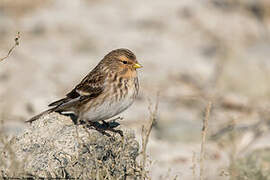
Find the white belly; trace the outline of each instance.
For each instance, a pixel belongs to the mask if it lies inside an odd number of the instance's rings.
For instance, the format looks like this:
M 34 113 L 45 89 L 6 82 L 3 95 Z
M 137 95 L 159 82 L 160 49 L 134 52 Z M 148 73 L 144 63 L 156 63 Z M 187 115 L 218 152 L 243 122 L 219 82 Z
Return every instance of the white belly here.
M 134 95 L 136 92 L 130 90 L 126 97 L 119 101 L 112 103 L 109 101 L 108 100 L 103 103 L 102 105 L 95 108 L 90 108 L 89 111 L 85 112 L 83 115 L 83 119 L 94 122 L 97 121 L 105 120 L 117 115 L 125 110 L 130 106 L 131 106 L 134 101 Z

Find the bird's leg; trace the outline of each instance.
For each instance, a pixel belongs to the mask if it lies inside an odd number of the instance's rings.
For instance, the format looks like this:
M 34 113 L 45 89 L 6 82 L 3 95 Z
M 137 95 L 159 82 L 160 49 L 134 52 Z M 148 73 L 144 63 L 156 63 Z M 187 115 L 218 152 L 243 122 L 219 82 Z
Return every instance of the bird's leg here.
M 102 120 L 102 125 L 106 126 L 104 127 L 109 127 L 110 125 L 110 123 L 105 121 L 106 120 Z
M 109 136 L 111 135 L 106 132 L 106 131 L 110 131 L 114 133 L 118 133 L 119 135 L 123 137 L 123 132 L 120 130 L 118 130 L 114 129 L 120 125 L 118 122 L 114 122 L 119 119 L 124 119 L 120 117 L 113 119 L 107 122 L 103 120 L 102 119 L 102 124 L 98 122 L 94 122 L 88 121 L 89 127 L 91 127 L 103 134 Z
M 81 121 L 79 117 L 74 114 L 68 114 L 69 118 L 70 117 L 74 124 L 79 125 L 77 124 L 81 124 Z
M 106 122 L 107 121 L 102 120 L 102 125 L 105 131 L 110 131 L 116 133 L 117 133 L 121 136 L 123 137 L 123 131 L 114 129 L 120 125 L 121 124 L 115 121 L 119 119 L 121 120 L 124 119 L 120 117 L 113 119 Z
M 107 127 L 108 128 L 115 128 L 119 126 L 121 124 L 115 121 L 120 120 L 124 119 L 121 117 L 118 117 L 113 119 L 112 119 L 106 122 L 105 120 L 102 120 L 103 125 Z
M 97 122 L 93 122 L 96 124 L 92 125 L 96 130 L 105 135 L 110 136 L 106 131 L 111 131 L 109 132 L 118 133 L 122 138 L 123 136 L 123 132 L 124 131 L 120 130 L 113 129 L 119 125 L 116 126 L 112 126 L 111 123 L 105 122 L 105 124 L 101 124 Z
M 96 130 L 102 134 L 108 136 L 108 137 L 112 136 L 108 133 L 106 131 L 103 127 L 102 129 L 102 125 L 100 123 L 96 122 L 94 122 L 88 121 L 88 127 L 91 127 Z

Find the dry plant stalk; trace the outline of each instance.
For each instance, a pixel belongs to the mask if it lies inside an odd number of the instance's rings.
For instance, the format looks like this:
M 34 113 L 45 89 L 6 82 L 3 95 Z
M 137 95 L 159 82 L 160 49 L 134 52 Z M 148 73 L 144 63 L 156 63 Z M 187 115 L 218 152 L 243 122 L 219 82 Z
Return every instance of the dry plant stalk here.
M 150 118 L 149 116 L 150 122 L 150 123 L 148 127 L 146 128 L 144 125 L 142 128 L 142 152 L 141 152 L 143 157 L 142 162 L 142 169 L 146 168 L 145 167 L 146 161 L 146 150 L 149 139 L 150 133 L 154 124 L 155 124 L 157 117 L 158 106 L 159 100 L 159 94 L 157 94 L 157 97 L 155 107 L 153 111 L 152 109 L 152 105 L 150 101 L 149 103 L 149 107 L 148 107 L 150 114 Z
M 196 178 L 196 154 L 197 153 L 193 152 L 192 159 L 192 168 L 191 166 L 193 178 L 195 180 Z
M 17 33 L 14 40 L 16 42 L 14 44 L 10 49 L 5 57 L 1 58 L 0 57 L 0 62 L 8 58 L 14 50 L 16 47 L 17 46 L 19 45 L 20 33 L 21 32 L 17 32 Z
M 206 109 L 205 116 L 203 120 L 202 137 L 201 147 L 200 158 L 200 180 L 203 180 L 204 178 L 204 163 L 205 149 L 205 145 L 206 137 L 208 129 L 208 121 L 210 116 L 210 112 L 212 107 L 212 103 L 213 102 L 209 101 Z

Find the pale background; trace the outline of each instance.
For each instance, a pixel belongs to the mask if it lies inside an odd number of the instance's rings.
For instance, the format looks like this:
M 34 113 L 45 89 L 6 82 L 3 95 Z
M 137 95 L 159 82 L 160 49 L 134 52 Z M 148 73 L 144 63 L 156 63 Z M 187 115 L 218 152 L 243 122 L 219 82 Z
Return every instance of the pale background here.
M 136 131 L 138 140 L 140 140 L 141 127 L 149 122 L 149 100 L 154 104 L 157 92 L 160 92 L 157 124 L 153 128 L 148 147 L 149 158 L 152 163 L 149 167 L 152 179 L 172 179 L 177 175 L 179 179 L 193 179 L 198 177 L 202 121 L 205 109 L 209 100 L 213 100 L 213 109 L 209 122 L 209 136 L 230 124 L 238 128 L 235 136 L 216 140 L 207 139 L 205 172 L 208 179 L 229 179 L 233 173 L 230 169 L 235 159 L 247 156 L 255 150 L 268 147 L 270 136 L 268 122 L 269 117 L 270 77 L 270 0 L 172 0 L 168 1 L 158 0 L 139 0 L 135 1 L 113 0 L 56 0 L 0 0 L 0 57 L 5 56 L 9 49 L 14 44 L 13 40 L 17 31 L 21 32 L 20 44 L 9 58 L 0 63 L 0 118 L 4 123 L 2 130 L 8 134 L 21 133 L 26 126 L 23 121 L 46 109 L 47 104 L 62 97 L 70 90 L 111 50 L 122 47 L 128 48 L 134 51 L 144 68 L 139 70 L 140 88 L 140 95 L 137 101 L 121 116 L 125 118 L 121 124 Z M 249 127 L 242 131 L 238 131 L 242 127 Z M 251 128 L 259 122 L 259 127 Z M 266 168 L 270 167 L 268 160 Z

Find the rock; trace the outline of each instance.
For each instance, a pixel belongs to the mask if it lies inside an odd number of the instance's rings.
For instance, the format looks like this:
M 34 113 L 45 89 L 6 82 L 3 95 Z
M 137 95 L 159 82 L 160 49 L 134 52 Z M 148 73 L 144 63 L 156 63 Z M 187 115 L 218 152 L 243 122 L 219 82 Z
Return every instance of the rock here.
M 53 113 L 40 118 L 34 122 L 25 130 L 23 134 L 12 139 L 10 147 L 5 150 L 2 157 L 9 161 L 4 169 L 0 166 L 2 172 L 2 176 L 11 177 L 29 177 L 56 178 L 100 179 L 124 179 L 128 178 L 135 179 L 140 179 L 140 169 L 136 159 L 139 153 L 139 145 L 135 138 L 134 132 L 127 130 L 123 130 L 124 136 L 122 137 L 118 134 L 114 133 L 110 133 L 110 137 L 102 134 L 96 130 L 84 127 L 83 125 L 74 125 L 70 118 L 57 113 Z M 18 164 L 16 165 L 21 168 L 14 168 L 14 164 Z

